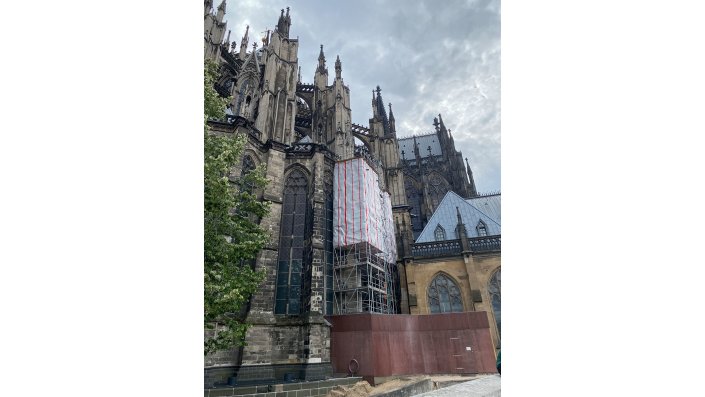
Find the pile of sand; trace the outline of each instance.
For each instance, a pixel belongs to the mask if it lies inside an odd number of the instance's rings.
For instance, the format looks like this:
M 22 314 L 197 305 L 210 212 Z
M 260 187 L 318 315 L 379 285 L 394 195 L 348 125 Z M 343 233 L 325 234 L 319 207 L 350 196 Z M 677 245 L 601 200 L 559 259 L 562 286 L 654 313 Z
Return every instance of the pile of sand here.
M 400 389 L 411 384 L 430 378 L 434 383 L 434 389 L 438 388 L 439 383 L 449 382 L 461 382 L 471 380 L 477 376 L 447 375 L 425 376 L 409 376 L 392 379 L 373 387 L 366 381 L 360 381 L 353 385 L 349 386 L 337 386 L 329 391 L 326 397 L 369 397 Z
M 332 389 L 327 393 L 326 397 L 368 397 L 373 388 L 367 381 L 360 381 L 350 386 L 337 386 Z

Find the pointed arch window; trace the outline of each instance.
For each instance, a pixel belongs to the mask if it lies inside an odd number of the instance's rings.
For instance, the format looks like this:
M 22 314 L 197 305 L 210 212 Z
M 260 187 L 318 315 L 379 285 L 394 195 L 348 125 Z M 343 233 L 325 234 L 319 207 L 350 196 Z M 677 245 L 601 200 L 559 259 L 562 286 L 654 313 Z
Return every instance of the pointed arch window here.
M 405 191 L 407 198 L 407 202 L 411 209 L 410 214 L 414 241 L 419 236 L 425 225 L 422 218 L 423 193 L 417 188 L 417 183 L 408 174 L 404 174 L 405 182 Z
M 431 313 L 462 312 L 464 311 L 460 290 L 455 282 L 448 276 L 442 273 L 434 278 L 429 287 L 428 292 L 428 296 L 429 308 Z
M 434 236 L 436 241 L 442 241 L 446 240 L 446 234 L 444 229 L 439 223 L 434 231 Z
M 487 227 L 485 223 L 481 220 L 480 220 L 477 225 L 476 228 L 477 232 L 480 237 L 489 235 L 488 234 L 487 231 Z
M 243 103 L 249 89 L 250 81 L 248 80 L 246 81 L 245 81 L 240 90 L 238 94 L 235 114 L 239 116 L 241 116 L 241 106 Z
M 249 155 L 245 155 L 243 159 L 242 168 L 242 175 L 244 175 L 248 173 L 256 168 L 255 163 L 251 156 Z
M 294 170 L 286 178 L 282 208 L 278 261 L 278 268 L 276 285 L 275 314 L 299 315 L 302 311 L 301 301 L 304 294 L 305 282 L 304 277 L 305 271 L 304 267 L 307 257 L 309 241 L 306 237 L 309 227 L 308 219 L 311 213 L 307 197 L 308 185 L 307 179 L 301 170 Z
M 430 208 L 432 212 L 435 211 L 446 194 L 450 189 L 450 187 L 445 179 L 439 175 L 434 173 L 429 176 L 429 181 L 428 192 L 430 200 Z
M 255 163 L 250 155 L 245 155 L 242 162 L 242 166 L 241 177 L 243 178 L 252 171 L 256 168 Z M 245 178 L 243 182 L 243 188 L 247 191 L 251 193 L 254 191 L 254 184 L 250 181 Z

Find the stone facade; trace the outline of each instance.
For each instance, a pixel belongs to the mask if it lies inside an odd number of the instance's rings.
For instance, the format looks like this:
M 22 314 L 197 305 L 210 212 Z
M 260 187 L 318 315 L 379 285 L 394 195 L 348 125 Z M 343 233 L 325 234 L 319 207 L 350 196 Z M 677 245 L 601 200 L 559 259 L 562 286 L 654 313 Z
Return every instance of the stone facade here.
M 408 283 L 411 314 L 431 314 L 428 299 L 428 292 L 434 278 L 440 274 L 446 275 L 459 287 L 464 311 L 486 311 L 490 322 L 490 328 L 494 345 L 499 347 L 500 335 L 492 304 L 492 297 L 490 291 L 490 279 L 501 267 L 501 253 L 497 251 L 475 253 L 469 252 L 433 258 L 422 258 L 409 260 L 406 265 L 407 283 Z
M 233 169 L 233 176 L 237 176 L 260 164 L 266 164 L 268 184 L 258 195 L 271 203 L 271 212 L 259 222 L 272 235 L 269 243 L 258 255 L 255 266 L 266 273 L 266 280 L 250 301 L 246 318 L 250 325 L 246 346 L 205 357 L 206 387 L 235 380 L 240 382 L 292 379 L 321 380 L 330 375 L 330 328 L 324 316 L 332 314 L 332 231 L 333 169 L 336 162 L 357 156 L 368 158 L 377 168 L 382 188 L 390 193 L 399 256 L 396 293 L 400 313 L 411 313 L 405 264 L 413 262 L 410 248 L 416 230 L 422 228 L 437 204 L 439 192 L 454 190 L 465 197 L 476 194 L 471 172 L 455 149 L 452 136 L 438 116 L 435 134 L 439 149 L 426 152 L 416 138 L 398 139 L 391 104 L 387 115 L 379 85 L 372 93 L 372 116 L 366 126 L 351 122 L 350 89 L 343 81 L 341 58 L 336 57 L 333 75 L 329 73 L 322 45 L 312 84 L 303 82 L 299 73 L 298 40 L 290 37 L 291 18 L 288 9 L 282 10 L 274 30 L 266 34 L 259 49 L 257 41 L 249 46 L 249 26 L 238 46 L 230 38 L 224 18 L 226 7 L 225 0 L 214 11 L 212 0 L 205 2 L 204 57 L 219 64 L 220 75 L 215 88 L 222 96 L 231 98 L 225 120 L 208 122 L 215 133 L 241 135 L 248 137 L 242 163 Z M 410 148 L 413 140 L 413 158 L 401 147 Z

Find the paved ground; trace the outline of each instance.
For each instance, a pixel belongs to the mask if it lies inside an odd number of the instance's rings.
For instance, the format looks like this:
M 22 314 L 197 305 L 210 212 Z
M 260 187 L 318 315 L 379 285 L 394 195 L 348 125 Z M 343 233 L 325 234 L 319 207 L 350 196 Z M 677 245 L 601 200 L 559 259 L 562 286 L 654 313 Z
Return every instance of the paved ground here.
M 415 397 L 453 397 L 457 396 L 472 397 L 497 397 L 501 396 L 501 377 L 498 375 L 488 375 L 488 376 L 436 390 L 418 395 Z

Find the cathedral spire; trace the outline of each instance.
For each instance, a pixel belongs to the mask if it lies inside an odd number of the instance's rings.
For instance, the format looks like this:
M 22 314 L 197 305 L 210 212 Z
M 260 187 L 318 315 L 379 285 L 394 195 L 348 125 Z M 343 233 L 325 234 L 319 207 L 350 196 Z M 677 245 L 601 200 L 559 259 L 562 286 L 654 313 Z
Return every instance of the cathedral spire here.
M 446 130 L 446 128 L 443 122 L 441 114 L 439 112 L 438 119 L 439 119 L 440 131 L 444 132 L 444 133 L 448 132 Z
M 246 31 L 244 35 L 241 40 L 239 56 L 241 60 L 244 60 L 246 56 L 247 47 L 249 43 L 249 25 L 246 26 Z
M 328 72 L 327 68 L 325 64 L 325 56 L 323 50 L 323 46 L 321 43 L 320 50 L 318 58 L 318 65 L 315 72 L 314 77 L 314 84 L 321 90 L 325 90 L 328 85 Z
M 395 126 L 395 121 L 392 109 L 392 105 L 390 101 L 389 106 L 389 119 L 390 129 L 391 133 L 395 135 L 396 131 Z
M 249 25 L 246 25 L 246 31 L 244 35 L 241 40 L 241 47 L 244 46 L 246 47 L 248 45 L 249 41 Z
M 468 162 L 468 158 L 467 157 L 465 158 L 467 170 L 467 174 L 469 181 L 469 192 L 468 192 L 470 197 L 474 197 L 477 196 L 477 193 L 475 185 L 474 180 L 473 174 Z
M 336 78 L 336 79 L 340 79 L 341 77 L 341 73 L 342 69 L 340 59 L 338 54 L 336 60 L 335 64 Z
M 439 121 L 436 130 L 443 153 L 452 153 L 454 148 L 449 147 L 449 138 L 447 130 L 443 122 L 441 114 L 439 112 L 438 117 Z
M 327 74 L 327 69 L 325 65 L 325 58 L 323 50 L 323 46 L 321 43 L 320 48 L 320 50 L 318 60 L 318 66 L 316 72 L 322 74 Z
M 289 38 L 289 30 L 291 23 L 291 18 L 289 14 L 289 6 L 286 9 L 286 15 L 284 15 L 284 9 L 281 9 L 281 14 L 278 21 L 277 26 L 277 30 L 281 36 L 285 38 Z
M 222 22 L 225 14 L 226 6 L 226 0 L 222 0 L 221 4 L 218 6 L 216 18 L 218 22 Z
M 419 148 L 416 138 L 415 134 L 413 137 L 414 147 L 414 153 L 416 160 L 417 167 L 420 169 L 421 167 L 421 158 Z
M 389 122 L 386 111 L 381 94 L 381 89 L 379 84 L 376 89 L 377 96 L 374 105 L 376 108 L 376 113 L 378 117 L 382 122 L 384 134 L 386 136 L 390 134 L 389 126 Z

